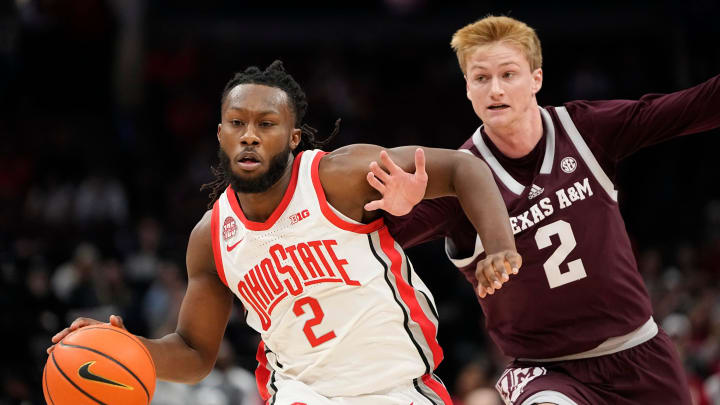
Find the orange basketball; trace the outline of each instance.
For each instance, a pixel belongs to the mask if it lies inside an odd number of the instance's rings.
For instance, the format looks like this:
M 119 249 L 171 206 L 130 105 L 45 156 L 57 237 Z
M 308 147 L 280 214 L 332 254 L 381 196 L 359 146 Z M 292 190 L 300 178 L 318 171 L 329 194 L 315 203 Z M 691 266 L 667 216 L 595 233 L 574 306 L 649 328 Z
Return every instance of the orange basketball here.
M 154 363 L 147 348 L 133 335 L 125 330 L 106 324 L 99 324 L 81 328 L 71 333 L 58 343 L 48 357 L 43 373 L 43 389 L 46 402 L 50 405 L 90 404 L 125 405 L 146 405 L 150 403 L 155 388 L 156 374 Z

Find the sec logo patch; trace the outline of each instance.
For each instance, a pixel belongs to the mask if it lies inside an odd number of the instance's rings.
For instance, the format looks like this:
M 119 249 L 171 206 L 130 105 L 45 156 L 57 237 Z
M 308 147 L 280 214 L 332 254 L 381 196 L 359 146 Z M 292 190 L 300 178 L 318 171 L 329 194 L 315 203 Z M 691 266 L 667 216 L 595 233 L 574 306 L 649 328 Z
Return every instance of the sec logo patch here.
M 577 161 L 572 157 L 567 157 L 563 158 L 560 164 L 561 169 L 566 173 L 571 173 L 575 171 L 577 167 Z

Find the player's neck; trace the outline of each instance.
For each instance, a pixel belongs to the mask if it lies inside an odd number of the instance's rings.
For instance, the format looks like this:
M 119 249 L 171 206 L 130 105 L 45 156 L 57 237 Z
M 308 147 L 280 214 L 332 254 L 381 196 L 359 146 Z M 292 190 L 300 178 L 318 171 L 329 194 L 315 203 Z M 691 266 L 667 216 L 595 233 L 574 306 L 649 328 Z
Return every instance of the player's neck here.
M 500 127 L 490 127 L 486 125 L 484 127 L 485 132 L 496 147 L 506 156 L 512 158 L 519 158 L 527 155 L 533 150 L 542 137 L 543 133 L 543 124 L 539 108 L 537 106 L 529 111 L 522 119 L 513 122 L 506 126 Z
M 288 165 L 288 169 L 279 180 L 264 192 L 256 193 L 244 193 L 236 192 L 238 202 L 243 213 L 248 220 L 255 222 L 265 222 L 272 214 L 282 200 L 289 185 L 292 175 L 292 165 Z

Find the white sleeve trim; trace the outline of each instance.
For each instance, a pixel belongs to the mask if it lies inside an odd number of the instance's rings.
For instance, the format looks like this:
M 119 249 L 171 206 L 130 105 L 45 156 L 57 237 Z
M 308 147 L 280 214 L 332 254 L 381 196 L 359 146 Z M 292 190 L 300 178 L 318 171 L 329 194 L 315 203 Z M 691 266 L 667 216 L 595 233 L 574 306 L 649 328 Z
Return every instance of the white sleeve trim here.
M 465 258 L 455 258 L 455 250 L 454 246 L 452 242 L 449 238 L 445 238 L 445 252 L 449 260 L 458 268 L 466 267 L 474 261 L 478 256 L 484 252 L 484 248 L 480 239 L 479 235 L 476 235 L 475 246 L 474 251 L 472 256 Z
M 540 174 L 547 174 L 551 173 L 554 160 L 555 148 L 555 132 L 552 120 L 548 112 L 544 108 L 540 107 L 539 110 L 540 110 L 544 128 L 546 141 L 544 159 L 541 167 Z
M 524 192 L 525 187 L 514 179 L 504 168 L 495 157 L 482 139 L 481 126 L 475 132 L 472 137 L 474 144 L 487 164 L 495 173 L 500 180 L 510 191 L 519 196 Z
M 556 107 L 555 110 L 565 130 L 582 158 L 588 166 L 593 175 L 603 188 L 614 201 L 617 201 L 617 192 L 612 182 L 595 158 L 592 152 L 580 134 L 565 107 Z

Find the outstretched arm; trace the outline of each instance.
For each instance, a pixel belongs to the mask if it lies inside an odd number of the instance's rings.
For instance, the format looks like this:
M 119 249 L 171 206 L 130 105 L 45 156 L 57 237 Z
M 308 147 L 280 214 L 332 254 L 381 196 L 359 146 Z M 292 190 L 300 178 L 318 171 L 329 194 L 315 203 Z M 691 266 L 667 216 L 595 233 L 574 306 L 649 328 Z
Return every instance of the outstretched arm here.
M 150 352 L 156 367 L 157 377 L 163 380 L 187 383 L 195 383 L 200 381 L 212 370 L 232 307 L 232 293 L 222 284 L 215 270 L 211 244 L 210 219 L 209 211 L 191 233 L 187 251 L 188 286 L 181 307 L 176 331 L 158 339 L 149 339 L 138 336 Z M 52 339 L 53 344 L 57 343 L 74 330 L 101 322 L 88 318 L 78 318 L 67 328 L 55 335 Z M 114 315 L 109 318 L 112 325 L 124 328 L 121 318 Z M 53 351 L 53 345 L 47 352 Z
M 384 176 L 378 170 L 375 185 L 386 190 L 387 199 L 378 205 L 384 205 L 391 210 L 399 209 L 406 210 L 418 201 L 418 197 L 431 198 L 446 196 L 456 196 L 483 241 L 488 257 L 480 263 L 476 272 L 479 281 L 478 294 L 482 297 L 500 287 L 521 265 L 521 257 L 517 254 L 506 208 L 489 169 L 483 161 L 465 153 L 453 150 L 429 148 L 403 147 L 390 149 L 383 153 L 383 148 L 373 145 L 353 145 L 336 150 L 320 161 L 320 177 L 329 202 L 346 215 L 357 220 L 372 218 L 362 209 L 366 204 L 383 196 L 368 183 L 367 168 L 379 159 L 384 167 L 396 174 Z M 387 192 L 395 176 L 405 176 L 400 182 L 413 184 L 405 193 L 400 193 L 391 198 Z M 424 193 L 420 191 L 424 185 L 423 153 L 426 157 L 425 164 L 427 172 L 427 180 Z M 421 169 L 413 175 L 406 176 L 405 172 L 414 171 L 416 165 Z M 371 204 L 369 208 L 377 208 L 376 204 Z M 393 185 L 392 190 L 401 190 Z
M 370 211 L 381 209 L 396 216 L 401 216 L 410 212 L 413 206 L 417 204 L 424 198 L 428 180 L 428 176 L 425 170 L 425 157 L 422 149 L 418 148 L 415 152 L 415 172 L 411 174 L 404 171 L 393 162 L 386 151 L 380 151 L 380 159 L 388 172 L 384 171 L 375 160 L 369 164 L 371 171 L 367 175 L 367 180 L 369 184 L 383 195 L 382 199 L 369 202 L 363 206 L 365 210 Z
M 596 145 L 592 152 L 605 154 L 610 164 L 615 164 L 620 160 L 634 153 L 642 148 L 680 136 L 707 131 L 720 127 L 720 75 L 716 75 L 708 80 L 690 88 L 666 94 L 647 94 L 636 100 L 616 100 L 574 101 L 565 104 L 573 121 L 590 146 Z M 604 169 L 614 172 L 614 168 L 604 167 Z

